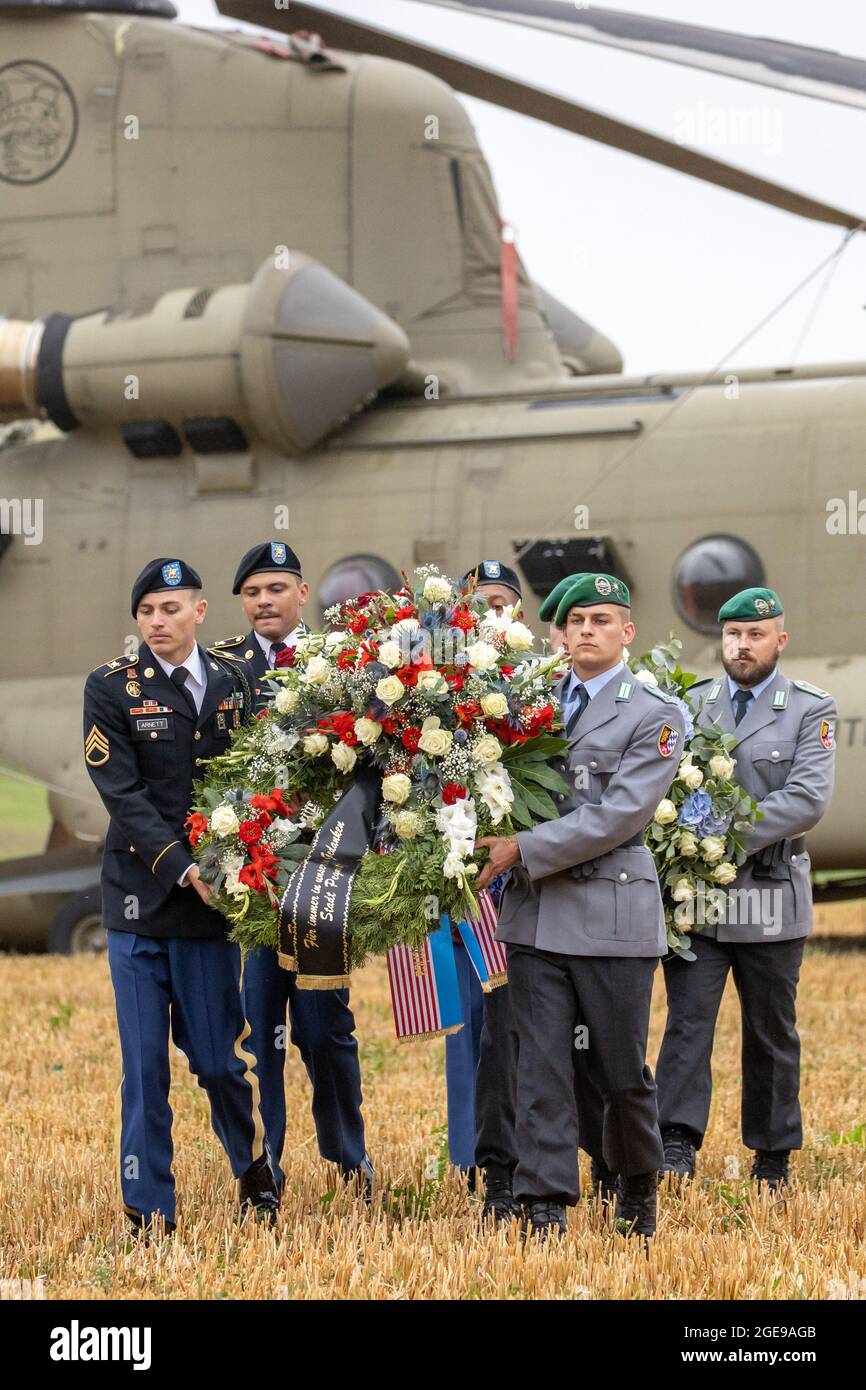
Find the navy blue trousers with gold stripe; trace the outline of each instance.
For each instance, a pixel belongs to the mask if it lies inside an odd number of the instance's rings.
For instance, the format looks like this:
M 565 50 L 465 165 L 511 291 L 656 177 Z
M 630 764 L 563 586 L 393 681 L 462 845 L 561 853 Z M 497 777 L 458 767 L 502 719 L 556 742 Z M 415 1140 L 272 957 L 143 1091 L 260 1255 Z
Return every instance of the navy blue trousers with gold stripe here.
M 108 957 L 115 998 L 123 1067 L 121 1090 L 120 1182 L 124 1206 L 129 1213 L 148 1219 L 157 1212 L 170 1222 L 175 1222 L 175 1191 L 172 1167 L 169 1037 L 184 1052 L 199 1083 L 208 1094 L 213 1128 L 227 1153 L 233 1174 L 239 1178 L 263 1152 L 264 1135 L 255 1058 L 248 1046 L 249 1028 L 243 1012 L 240 988 L 241 968 L 239 949 L 223 939 L 154 938 L 115 930 L 108 930 Z

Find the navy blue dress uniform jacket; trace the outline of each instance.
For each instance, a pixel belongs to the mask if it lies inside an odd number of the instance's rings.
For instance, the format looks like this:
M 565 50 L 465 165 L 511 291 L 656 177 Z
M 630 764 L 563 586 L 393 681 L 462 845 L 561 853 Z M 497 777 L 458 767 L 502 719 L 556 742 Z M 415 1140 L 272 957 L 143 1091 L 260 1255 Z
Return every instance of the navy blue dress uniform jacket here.
M 254 679 L 255 708 L 257 712 L 265 709 L 272 696 L 265 674 L 271 668 L 254 630 L 245 634 L 222 640 L 214 645 L 213 651 L 230 655 L 245 661 L 252 671 Z M 303 622 L 298 624 L 299 635 L 305 635 L 309 630 Z M 288 647 L 294 645 L 286 639 Z
M 252 676 L 246 663 L 227 653 L 198 649 L 208 683 L 200 713 L 195 717 L 183 693 L 173 684 L 144 642 L 135 658 L 119 658 L 94 670 L 87 679 L 84 696 L 85 757 L 89 773 L 110 816 L 102 864 L 102 909 L 105 928 L 159 938 L 216 938 L 225 935 L 226 921 L 220 913 L 206 906 L 191 887 L 180 888 L 176 882 L 193 860 L 184 823 L 191 808 L 193 781 L 202 775 L 201 761 L 228 750 L 231 730 L 240 727 L 252 711 Z

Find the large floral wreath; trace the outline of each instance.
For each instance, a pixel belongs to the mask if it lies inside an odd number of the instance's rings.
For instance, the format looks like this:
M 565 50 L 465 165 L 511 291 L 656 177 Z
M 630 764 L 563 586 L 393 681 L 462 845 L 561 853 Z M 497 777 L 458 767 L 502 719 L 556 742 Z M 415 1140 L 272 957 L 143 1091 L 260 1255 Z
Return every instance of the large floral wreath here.
M 288 909 L 287 885 L 309 852 L 309 842 L 356 782 L 376 777 L 376 824 L 354 872 L 348 916 L 349 966 L 399 945 L 419 948 L 445 914 L 455 924 L 478 913 L 472 883 L 481 866 L 474 853 L 475 839 L 489 833 L 509 834 L 558 815 L 551 793 L 567 789 L 548 761 L 567 746 L 555 733 L 560 708 L 550 688 L 562 658 L 532 655 L 533 635 L 512 610 L 493 612 L 471 584 L 463 589 L 429 566 L 417 570 L 398 593 L 371 593 L 325 612 L 326 631 L 302 637 L 286 665 L 270 674 L 271 701 L 258 719 L 235 734 L 230 751 L 210 761 L 187 826 L 201 873 L 232 926 L 231 937 L 245 948 L 278 945 L 280 912 Z

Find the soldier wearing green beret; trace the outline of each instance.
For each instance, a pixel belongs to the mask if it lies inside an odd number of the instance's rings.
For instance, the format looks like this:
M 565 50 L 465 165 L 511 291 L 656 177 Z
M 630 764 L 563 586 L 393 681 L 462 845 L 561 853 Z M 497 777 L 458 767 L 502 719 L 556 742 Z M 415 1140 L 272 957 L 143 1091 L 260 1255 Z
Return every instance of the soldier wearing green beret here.
M 615 576 L 591 573 L 572 576 L 561 588 L 553 618 L 563 630 L 572 667 L 558 689 L 570 748 L 556 768 L 571 777 L 574 790 L 560 795 L 560 818 L 508 837 L 483 837 L 477 843 L 491 852 L 478 883 L 482 889 L 496 873 L 512 870 L 501 904 L 498 938 L 508 943 L 509 992 L 518 1039 L 515 1196 L 522 1201 L 529 1230 L 542 1236 L 566 1229 L 566 1207 L 579 1197 L 577 1150 L 579 1142 L 598 1154 L 609 1174 L 622 1174 L 616 1213 L 631 1233 L 646 1237 L 655 1230 L 657 1171 L 663 1157 L 653 1078 L 645 1060 L 653 971 L 667 948 L 661 897 L 652 854 L 643 843 L 644 831 L 674 777 L 685 727 L 676 700 L 635 680 L 624 662 L 624 650 L 634 637 L 628 585 Z M 583 1108 L 575 1104 L 575 1049 L 585 1038 L 591 1060 L 586 1075 L 598 1093 L 599 1134 L 581 1134 Z
M 738 991 L 742 1025 L 742 1132 L 744 1144 L 755 1152 L 751 1176 L 774 1190 L 787 1182 L 789 1153 L 802 1145 L 799 1081 L 800 1044 L 796 1028 L 796 993 L 805 940 L 812 928 L 811 867 L 804 836 L 825 814 L 833 788 L 836 709 L 832 696 L 808 683 L 787 678 L 777 666 L 787 642 L 782 601 L 772 588 L 752 587 L 736 594 L 720 608 L 723 673 L 695 684 L 689 693 L 698 724 L 715 724 L 736 736 L 734 779 L 757 800 L 762 815 L 747 839 L 748 858 L 728 887 L 695 924 L 691 939 L 696 961 L 672 957 L 664 962 L 669 1017 L 658 1062 L 659 1113 L 665 1147 L 665 1170 L 676 1178 L 693 1177 L 709 1114 L 711 1095 L 711 1057 L 716 1016 L 730 970 Z M 721 827 L 710 827 L 702 833 L 721 833 Z

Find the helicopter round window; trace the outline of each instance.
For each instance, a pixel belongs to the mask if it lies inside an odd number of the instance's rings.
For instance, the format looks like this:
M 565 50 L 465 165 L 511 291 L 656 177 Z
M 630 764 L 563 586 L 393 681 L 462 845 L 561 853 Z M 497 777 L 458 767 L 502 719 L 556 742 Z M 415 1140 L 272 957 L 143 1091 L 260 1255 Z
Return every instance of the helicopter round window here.
M 719 629 L 717 616 L 719 608 L 734 594 L 744 588 L 765 584 L 765 573 L 761 558 L 752 546 L 738 537 L 727 534 L 712 534 L 695 541 L 682 552 L 675 566 L 673 578 L 673 596 L 676 609 L 680 616 L 692 629 L 705 634 L 716 634 Z
M 363 594 L 383 589 L 393 591 L 400 588 L 402 582 L 398 573 L 387 561 L 375 555 L 362 553 L 346 557 L 336 562 L 327 569 L 320 582 L 318 596 L 322 612 L 334 604 L 339 604 Z

